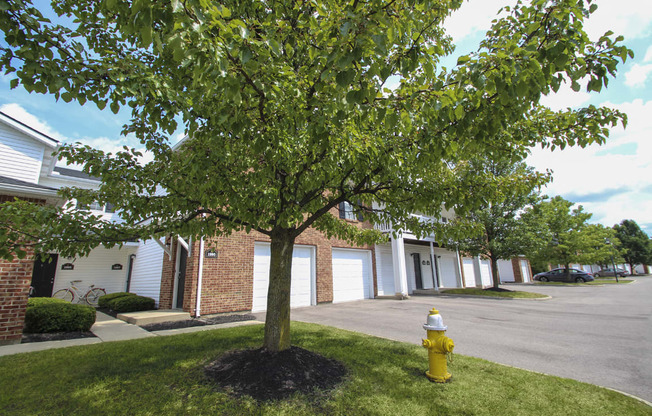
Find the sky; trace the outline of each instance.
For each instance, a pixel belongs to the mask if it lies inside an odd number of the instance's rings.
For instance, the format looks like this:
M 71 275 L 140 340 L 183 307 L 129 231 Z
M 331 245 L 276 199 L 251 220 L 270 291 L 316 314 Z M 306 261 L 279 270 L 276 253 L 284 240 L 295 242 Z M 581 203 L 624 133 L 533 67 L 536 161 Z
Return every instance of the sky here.
M 592 145 L 585 148 L 569 148 L 553 151 L 534 148 L 526 162 L 540 171 L 552 170 L 553 180 L 542 192 L 550 196 L 559 195 L 584 207 L 586 211 L 593 213 L 592 222 L 611 226 L 625 219 L 634 219 L 648 235 L 652 235 L 652 140 L 652 0 L 594 0 L 599 8 L 586 23 L 585 28 L 593 40 L 610 30 L 624 36 L 626 45 L 635 52 L 635 57 L 619 67 L 617 78 L 610 80 L 608 88 L 599 93 L 574 92 L 568 87 L 563 88 L 556 94 L 543 98 L 543 103 L 553 109 L 579 108 L 590 104 L 615 108 L 628 113 L 627 129 L 613 128 L 605 145 Z M 143 147 L 135 138 L 121 136 L 120 131 L 129 118 L 129 110 L 121 110 L 116 116 L 109 110 L 101 111 L 89 104 L 83 106 L 73 103 L 56 102 L 53 96 L 27 93 L 19 87 L 11 91 L 9 84 L 12 76 L 0 75 L 0 110 L 63 142 L 80 142 L 108 151 L 117 151 L 124 145 L 139 148 Z M 514 4 L 514 0 L 469 0 L 444 23 L 457 46 L 456 51 L 448 60 L 451 67 L 458 56 L 475 50 L 501 7 Z M 182 137 L 180 132 L 170 139 L 174 143 Z

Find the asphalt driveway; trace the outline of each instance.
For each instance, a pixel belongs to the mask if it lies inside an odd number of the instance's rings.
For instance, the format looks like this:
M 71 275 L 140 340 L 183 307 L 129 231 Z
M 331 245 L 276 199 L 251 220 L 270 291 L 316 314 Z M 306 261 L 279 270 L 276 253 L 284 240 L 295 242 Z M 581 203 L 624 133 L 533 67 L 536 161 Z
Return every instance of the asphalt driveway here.
M 643 276 L 632 284 L 618 285 L 569 287 L 522 285 L 504 285 L 512 289 L 532 291 L 552 295 L 553 299 L 545 301 L 484 299 L 446 296 L 415 296 L 406 301 L 390 300 L 370 300 L 297 309 L 292 311 L 292 320 L 323 324 L 420 345 L 425 333 L 422 327 L 430 307 L 437 306 L 448 329 L 447 334 L 455 341 L 455 352 L 513 366 L 583 381 L 620 390 L 652 402 L 652 276 Z M 455 372 L 454 363 L 450 371 Z

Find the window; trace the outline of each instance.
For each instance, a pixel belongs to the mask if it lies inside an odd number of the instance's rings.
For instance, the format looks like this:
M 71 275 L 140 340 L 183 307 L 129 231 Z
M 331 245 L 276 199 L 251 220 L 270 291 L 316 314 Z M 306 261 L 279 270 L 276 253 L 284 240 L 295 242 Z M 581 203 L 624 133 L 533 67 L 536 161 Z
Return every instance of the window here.
M 355 213 L 353 206 L 350 202 L 346 201 L 339 204 L 339 217 L 342 219 L 355 220 L 362 221 L 363 219 L 361 213 Z
M 77 202 L 77 209 L 82 210 L 105 211 L 103 212 L 109 213 L 113 213 L 115 212 L 115 208 L 114 204 L 108 203 L 105 205 L 100 205 L 99 202 L 95 201 L 90 204 L 90 205 Z

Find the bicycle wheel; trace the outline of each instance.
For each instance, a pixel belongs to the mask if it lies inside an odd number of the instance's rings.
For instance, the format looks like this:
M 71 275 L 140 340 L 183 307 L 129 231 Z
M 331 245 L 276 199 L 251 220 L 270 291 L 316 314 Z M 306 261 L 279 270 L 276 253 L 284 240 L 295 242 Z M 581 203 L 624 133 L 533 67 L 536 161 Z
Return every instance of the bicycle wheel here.
M 62 289 L 55 292 L 52 296 L 53 298 L 62 299 L 69 302 L 72 302 L 74 298 L 74 293 L 69 289 Z
M 106 293 L 104 289 L 98 288 L 93 288 L 86 293 L 85 297 L 86 303 L 90 305 L 91 306 L 96 307 L 98 306 L 98 302 L 100 297 L 106 295 Z

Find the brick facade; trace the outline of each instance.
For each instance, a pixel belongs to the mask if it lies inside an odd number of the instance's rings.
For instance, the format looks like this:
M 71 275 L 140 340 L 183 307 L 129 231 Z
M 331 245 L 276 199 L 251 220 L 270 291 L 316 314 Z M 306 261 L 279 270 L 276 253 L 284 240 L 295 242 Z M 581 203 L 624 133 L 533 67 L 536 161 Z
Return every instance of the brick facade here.
M 29 290 L 31 283 L 34 260 L 33 253 L 29 250 L 27 256 L 22 259 L 15 259 L 12 261 L 0 260 L 0 345 L 12 344 L 16 344 L 21 342 L 23 328 Z
M 218 258 L 204 258 L 202 278 L 201 305 L 201 315 L 251 310 L 253 300 L 254 248 L 255 242 L 270 242 L 269 237 L 256 231 L 247 232 L 235 232 L 227 237 L 217 237 L 206 241 L 204 250 L 215 249 L 218 254 Z M 315 247 L 316 283 L 316 295 L 318 303 L 333 302 L 332 248 L 358 248 L 372 251 L 372 264 L 374 296 L 377 292 L 374 246 L 355 246 L 339 239 L 329 239 L 316 229 L 309 228 L 296 239 L 295 245 L 307 245 Z M 196 301 L 198 277 L 198 265 L 200 253 L 200 241 L 193 241 L 191 255 L 187 261 L 184 295 L 183 310 L 196 314 Z M 177 243 L 172 241 L 172 259 L 165 255 L 161 285 L 160 308 L 171 308 L 173 304 Z M 373 228 L 370 223 L 346 220 L 359 227 L 366 228 Z M 332 213 L 337 216 L 337 210 Z
M 530 279 L 532 279 L 533 274 L 532 273 L 531 265 L 529 261 L 529 260 L 524 257 L 514 257 L 516 258 L 512 258 L 512 266 L 514 275 L 515 283 L 523 283 L 523 277 L 521 272 L 520 261 L 522 260 L 526 260 L 527 262 L 527 266 L 529 270 Z
M 13 344 L 20 343 L 21 341 L 28 296 L 31 283 L 34 260 L 34 256 L 32 251 L 28 249 L 25 258 L 21 259 L 16 258 L 12 261 L 0 260 L 0 345 Z M 8 195 L 0 195 L 0 204 L 6 202 L 14 201 L 16 196 Z M 19 198 L 22 200 L 41 204 L 46 202 L 44 200 L 31 198 Z

